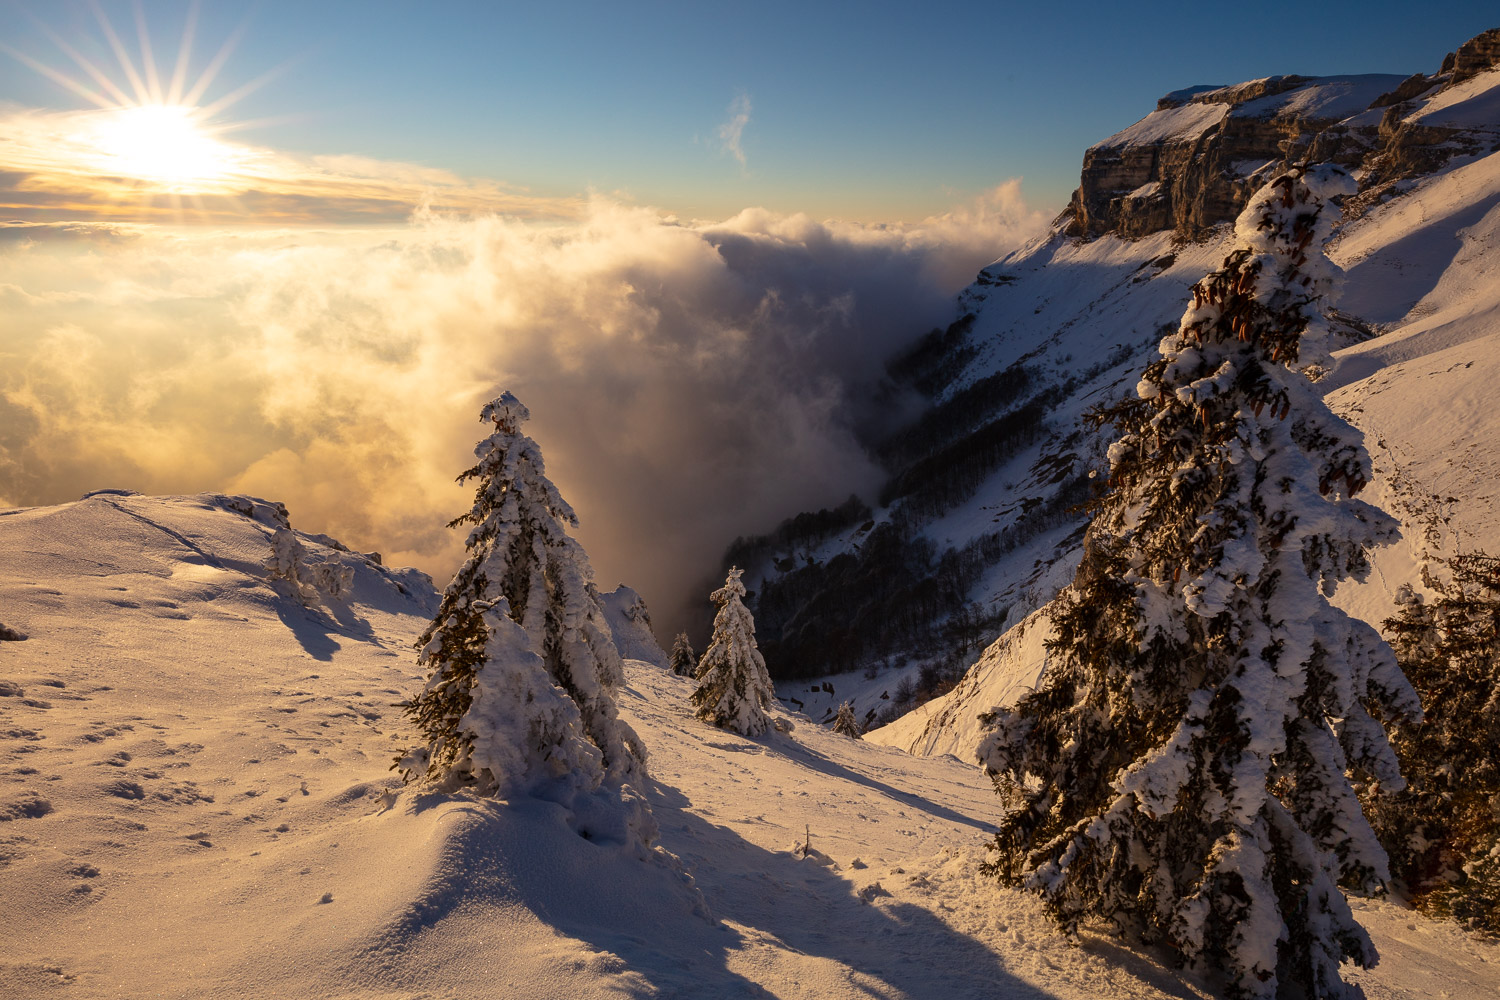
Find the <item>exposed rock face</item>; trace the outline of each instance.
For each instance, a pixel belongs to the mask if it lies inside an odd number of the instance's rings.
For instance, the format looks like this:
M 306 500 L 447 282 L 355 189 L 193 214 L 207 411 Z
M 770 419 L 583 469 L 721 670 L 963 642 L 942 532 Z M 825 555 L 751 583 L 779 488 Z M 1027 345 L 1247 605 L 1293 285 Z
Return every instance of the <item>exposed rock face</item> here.
M 1432 106 L 1461 107 L 1460 94 L 1445 102 L 1437 98 L 1500 65 L 1500 28 L 1472 38 L 1446 59 L 1441 72 L 1431 76 L 1272 77 L 1228 87 L 1193 87 L 1164 96 L 1153 114 L 1086 151 L 1080 183 L 1067 210 L 1069 236 L 1091 237 L 1112 233 L 1132 239 L 1168 228 L 1187 238 L 1198 238 L 1214 225 L 1232 220 L 1267 176 L 1298 160 L 1328 161 L 1366 170 L 1355 210 L 1402 179 L 1429 173 L 1455 155 L 1489 149 L 1495 139 L 1483 122 L 1465 121 L 1462 114 L 1435 113 Z
M 1500 65 L 1500 27 L 1484 32 L 1460 46 L 1453 58 L 1452 71 L 1452 83 L 1457 84 L 1483 72 Z M 1444 70 L 1449 68 L 1446 64 Z
M 1086 151 L 1080 185 L 1071 203 L 1070 235 L 1093 237 L 1109 232 L 1133 238 L 1164 229 L 1174 229 L 1186 236 L 1197 236 L 1213 225 L 1233 218 L 1267 174 L 1288 161 L 1303 158 L 1321 133 L 1369 106 L 1371 101 L 1396 88 L 1401 78 L 1389 76 L 1315 78 L 1282 75 L 1229 87 L 1175 92 L 1159 102 L 1156 113 Z M 1346 132 L 1331 150 L 1337 161 L 1356 165 L 1377 144 L 1379 119 Z

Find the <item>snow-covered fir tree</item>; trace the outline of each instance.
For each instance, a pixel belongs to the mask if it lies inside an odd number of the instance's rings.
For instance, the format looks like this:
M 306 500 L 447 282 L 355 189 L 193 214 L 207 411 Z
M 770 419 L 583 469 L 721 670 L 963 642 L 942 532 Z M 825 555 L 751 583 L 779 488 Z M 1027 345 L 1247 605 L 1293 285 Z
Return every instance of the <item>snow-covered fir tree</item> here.
M 1421 696 L 1425 712 L 1422 725 L 1398 727 L 1394 740 L 1408 787 L 1393 792 L 1371 783 L 1364 796 L 1372 822 L 1391 858 L 1392 873 L 1418 907 L 1435 915 L 1448 915 L 1473 929 L 1500 935 L 1500 558 L 1471 552 L 1449 560 L 1445 579 L 1425 579 L 1436 596 L 1430 600 L 1404 587 L 1401 612 L 1384 623 L 1402 667 Z
M 698 717 L 711 724 L 747 736 L 761 735 L 771 724 L 766 712 L 774 700 L 774 689 L 755 640 L 753 616 L 741 601 L 747 592 L 741 581 L 742 571 L 736 567 L 729 570 L 724 586 L 714 592 L 710 598 L 718 607 L 710 643 L 697 668 L 698 685 L 692 696 Z
M 277 527 L 271 538 L 271 555 L 263 562 L 271 580 L 284 580 L 292 592 L 304 605 L 316 601 L 316 588 L 309 568 L 306 563 L 306 552 L 296 534 L 289 526 Z
M 448 789 L 470 787 L 482 794 L 506 797 L 514 794 L 543 793 L 567 802 L 573 791 L 590 792 L 599 787 L 604 776 L 601 751 L 585 736 L 578 707 L 550 677 L 543 661 L 532 649 L 526 631 L 509 618 L 509 604 L 503 596 L 493 602 L 473 601 L 475 643 L 449 646 L 466 662 L 448 661 L 443 670 L 435 670 L 415 704 L 452 702 L 461 692 L 466 707 L 452 726 L 399 763 L 414 774 L 432 773 L 431 762 L 444 761 L 437 776 Z
M 851 701 L 846 700 L 839 707 L 832 725 L 832 730 L 836 733 L 857 739 L 861 738 L 862 733 Z
M 623 681 L 622 665 L 600 607 L 587 557 L 568 529 L 577 526 L 577 517 L 545 474 L 541 451 L 520 429 L 530 412 L 508 391 L 482 408 L 481 418 L 494 424 L 494 432 L 476 447 L 477 464 L 460 475 L 459 482 L 477 481 L 474 505 L 449 526 L 471 525 L 466 542 L 467 558 L 445 590 L 438 612 L 418 642 L 419 663 L 432 669 L 424 691 L 403 706 L 426 740 L 425 747 L 397 761 L 406 777 L 472 781 L 493 789 L 513 788 L 538 774 L 565 775 L 568 787 L 623 786 L 628 812 L 641 813 L 644 801 L 626 784 L 644 777 L 644 750 L 634 732 L 619 718 L 613 694 Z M 492 766 L 520 766 L 513 774 L 495 774 Z M 649 816 L 631 819 L 642 837 Z M 521 636 L 536 663 L 518 653 Z M 519 759 L 510 743 L 525 734 Z M 500 623 L 496 615 L 505 615 L 519 630 Z M 559 697 L 573 706 L 572 713 L 555 702 Z M 547 685 L 535 674 L 538 662 Z
M 1076 577 L 1054 605 L 1053 664 L 1040 687 L 998 718 L 980 753 L 1010 809 L 993 844 L 992 869 L 1002 880 L 1041 892 L 1052 916 L 1071 934 L 1088 921 L 1106 921 L 1221 982 L 1230 997 L 1271 998 L 1282 987 L 1316 998 L 1360 995 L 1340 978 L 1341 962 L 1370 966 L 1378 956 L 1338 888 L 1375 891 L 1387 876 L 1387 861 L 1345 773 L 1352 769 L 1393 788 L 1401 782 L 1395 755 L 1367 703 L 1387 718 L 1419 716 L 1419 701 L 1378 632 L 1330 605 L 1326 597 L 1338 581 L 1368 572 L 1367 550 L 1397 533 L 1391 518 L 1354 497 L 1371 475 L 1359 433 L 1329 411 L 1306 372 L 1329 365 L 1322 309 L 1338 278 L 1321 250 L 1337 213 L 1329 198 L 1352 192 L 1352 182 L 1334 167 L 1292 168 L 1255 194 L 1235 224 L 1240 247 L 1193 288 L 1193 300 L 1130 400 L 1100 416 L 1120 432 L 1109 452 L 1109 490 L 1098 502 Z
M 341 599 L 349 592 L 354 580 L 354 568 L 335 556 L 324 560 L 309 567 L 311 578 L 316 589 L 334 599 Z
M 691 676 L 695 674 L 697 666 L 697 656 L 693 649 L 687 634 L 683 632 L 677 635 L 669 657 L 669 665 L 673 673 L 682 676 Z

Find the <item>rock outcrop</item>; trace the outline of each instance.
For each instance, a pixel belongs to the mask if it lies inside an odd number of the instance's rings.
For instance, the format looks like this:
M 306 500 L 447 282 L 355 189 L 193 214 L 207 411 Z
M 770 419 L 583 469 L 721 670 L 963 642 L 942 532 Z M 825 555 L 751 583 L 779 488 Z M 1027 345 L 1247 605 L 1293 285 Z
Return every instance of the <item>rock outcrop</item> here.
M 1466 107 L 1466 90 L 1489 91 L 1481 77 L 1500 65 L 1500 28 L 1476 36 L 1447 57 L 1437 75 L 1328 77 L 1276 76 L 1227 87 L 1193 87 L 1164 96 L 1149 116 L 1086 151 L 1080 183 L 1065 214 L 1068 235 L 1089 238 L 1109 233 L 1132 239 L 1169 228 L 1185 238 L 1199 238 L 1215 225 L 1234 219 L 1252 193 L 1273 173 L 1298 160 L 1330 161 L 1362 171 L 1361 196 L 1351 207 L 1353 211 L 1386 194 L 1401 180 L 1431 172 L 1454 156 L 1487 150 L 1494 145 L 1493 114 Z

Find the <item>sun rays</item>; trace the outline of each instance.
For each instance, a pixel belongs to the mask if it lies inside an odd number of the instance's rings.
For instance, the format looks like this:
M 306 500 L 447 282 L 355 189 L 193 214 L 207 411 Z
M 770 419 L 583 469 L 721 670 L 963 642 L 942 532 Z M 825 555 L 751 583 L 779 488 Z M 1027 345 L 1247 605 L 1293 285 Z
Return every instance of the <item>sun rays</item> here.
M 245 186 L 236 182 L 236 175 L 262 158 L 255 149 L 225 141 L 221 136 L 238 125 L 220 120 L 220 114 L 272 77 L 272 72 L 205 104 L 206 97 L 233 51 L 240 33 L 233 33 L 199 72 L 192 73 L 198 4 L 189 7 L 171 74 L 166 76 L 157 62 L 143 5 L 134 4 L 135 55 L 97 2 L 89 4 L 116 66 L 104 67 L 41 22 L 35 23 L 75 68 L 68 73 L 0 42 L 0 49 L 94 107 L 50 116 L 44 129 L 7 129 L 12 146 L 25 146 L 33 168 L 42 168 L 43 176 L 31 178 L 34 188 L 56 187 L 58 174 L 85 188 L 75 200 L 131 216 L 184 222 L 192 214 L 207 214 L 203 196 L 233 202 Z
M 499 181 L 467 178 L 430 166 L 358 156 L 305 154 L 249 143 L 237 135 L 257 127 L 282 125 L 317 113 L 315 99 L 300 105 L 294 115 L 230 119 L 230 109 L 299 61 L 293 59 L 242 83 L 232 79 L 231 59 L 248 22 L 241 22 L 205 61 L 198 49 L 198 4 L 188 8 L 173 57 L 161 58 L 172 46 L 155 44 L 144 6 L 137 1 L 123 30 L 93 1 L 91 23 L 65 36 L 33 16 L 32 23 L 52 47 L 31 45 L 24 52 L 0 39 L 0 50 L 67 92 L 76 106 L 68 111 L 0 104 L 0 216 L 21 222 L 95 221 L 192 225 L 268 226 L 333 223 L 388 224 L 406 221 L 417 211 L 495 214 L 545 221 L 572 220 L 585 214 L 587 198 L 575 195 L 539 196 Z

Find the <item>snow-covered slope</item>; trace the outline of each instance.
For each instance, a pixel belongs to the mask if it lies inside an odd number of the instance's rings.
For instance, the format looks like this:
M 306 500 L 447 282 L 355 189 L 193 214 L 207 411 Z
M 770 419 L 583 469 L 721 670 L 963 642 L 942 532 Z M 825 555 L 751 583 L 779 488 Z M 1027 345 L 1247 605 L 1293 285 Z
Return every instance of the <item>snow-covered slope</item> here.
M 1366 582 L 1342 587 L 1335 602 L 1375 624 L 1395 612 L 1394 595 L 1403 584 L 1419 583 L 1422 562 L 1466 551 L 1500 552 L 1500 453 L 1494 446 L 1500 438 L 1500 152 L 1456 161 L 1350 223 L 1330 245 L 1331 255 L 1348 273 L 1340 309 L 1366 323 L 1380 336 L 1337 352 L 1338 366 L 1324 383 L 1332 407 L 1365 431 L 1377 476 L 1368 495 L 1403 521 L 1403 540 L 1374 554 L 1375 570 Z M 922 715 L 873 734 L 871 738 L 918 752 L 951 753 L 970 760 L 981 730 L 974 721 L 997 705 L 1010 704 L 1019 691 L 1014 677 L 1037 677 L 1043 664 L 1017 652 L 1020 638 L 1008 635 L 997 642 L 943 702 L 923 706 Z M 1478 78 L 1500 92 L 1500 71 Z M 1119 242 L 1108 236 L 1086 246 Z
M 632 659 L 620 708 L 652 750 L 650 798 L 667 852 L 647 862 L 573 834 L 558 806 L 534 800 L 498 802 L 404 791 L 387 768 L 406 735 L 394 705 L 418 683 L 412 646 L 435 596 L 426 581 L 300 534 L 307 561 L 344 560 L 354 571 L 349 591 L 304 603 L 263 568 L 279 518 L 276 506 L 247 498 L 99 495 L 64 507 L 0 511 L 0 618 L 28 639 L 0 642 L 0 913 L 5 914 L 0 997 L 200 997 L 1014 997 L 1144 998 L 1195 996 L 1193 985 L 1115 942 L 1087 937 L 1078 949 L 1057 938 L 1031 898 L 1000 890 L 978 871 L 999 804 L 977 769 L 947 757 L 920 758 L 835 735 L 798 717 L 793 732 L 748 741 L 692 719 L 688 681 Z M 1387 959 L 1366 981 L 1372 998 L 1436 994 L 1478 999 L 1500 989 L 1500 951 L 1378 903 L 1363 910 Z
M 1015 654 L 980 656 L 950 617 L 974 601 L 985 644 L 1045 604 L 1072 576 L 1092 471 L 1102 468 L 1104 438 L 1082 419 L 1089 408 L 1129 395 L 1165 330 L 1176 328 L 1193 283 L 1221 262 L 1231 245 L 1224 226 L 1188 238 L 1176 230 L 1075 239 L 1066 213 L 1051 232 L 986 268 L 960 299 L 961 322 L 893 364 L 893 374 L 929 394 L 930 407 L 907 434 L 934 447 L 897 473 L 869 524 L 898 526 L 919 558 L 876 562 L 863 525 L 766 552 L 759 565 L 757 615 L 769 604 L 772 637 L 814 635 L 857 610 L 882 573 L 927 578 L 928 590 L 908 584 L 903 593 L 928 602 L 926 629 L 918 643 L 901 638 L 921 629 L 876 617 L 868 631 L 892 637 L 873 657 L 827 665 L 844 673 L 836 695 L 790 679 L 779 688 L 817 717 L 832 710 L 853 686 L 859 715 L 890 719 L 928 691 L 941 690 L 978 661 L 957 692 L 875 739 L 968 758 L 976 741 L 975 719 L 1015 693 L 1014 676 L 1037 676 L 1040 663 L 1014 664 Z M 1406 539 L 1378 554 L 1371 581 L 1342 589 L 1337 603 L 1375 623 L 1392 612 L 1395 588 L 1417 578 L 1422 558 L 1477 547 L 1500 551 L 1500 515 L 1495 514 L 1494 367 L 1500 364 L 1497 257 L 1500 195 L 1500 67 L 1484 68 L 1478 54 L 1455 70 L 1411 79 L 1317 137 L 1301 136 L 1299 148 L 1338 149 L 1343 159 L 1361 163 L 1347 144 L 1378 132 L 1384 145 L 1364 146 L 1366 188 L 1349 206 L 1350 218 L 1329 249 L 1349 275 L 1334 328 L 1344 339 L 1339 370 L 1324 382 L 1331 405 L 1367 432 L 1378 475 L 1367 495 L 1404 519 Z M 1262 121 L 1258 107 L 1346 114 L 1390 79 L 1284 78 L 1165 97 L 1158 112 L 1096 147 L 1144 152 L 1151 143 L 1177 140 L 1140 130 L 1155 119 L 1213 130 L 1212 109 L 1229 107 L 1236 119 Z M 976 462 L 974 442 L 1017 423 L 1025 426 Z M 848 612 L 813 585 L 821 566 L 824 592 L 852 595 Z M 961 486 L 940 494 L 929 485 L 946 477 Z M 774 672 L 783 666 L 774 642 L 766 656 Z M 856 562 L 861 573 L 834 573 L 841 560 Z M 1459 51 L 1483 54 L 1485 35 Z M 1235 93 L 1248 99 L 1232 106 L 1212 101 Z M 865 667 L 874 679 L 849 686 Z M 801 601 L 798 618 L 779 610 Z M 928 479 L 912 489 L 912 468 Z

